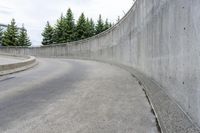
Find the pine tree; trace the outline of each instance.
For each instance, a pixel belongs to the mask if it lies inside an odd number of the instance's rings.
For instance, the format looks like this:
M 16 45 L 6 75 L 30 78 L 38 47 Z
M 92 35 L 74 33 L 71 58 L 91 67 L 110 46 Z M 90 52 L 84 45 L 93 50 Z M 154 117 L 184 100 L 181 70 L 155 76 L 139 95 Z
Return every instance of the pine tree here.
M 63 31 L 64 24 L 64 20 L 63 13 L 60 18 L 60 19 L 57 20 L 57 23 L 54 30 L 53 37 L 53 43 L 64 43 L 66 41 L 64 37 L 64 31 L 63 33 L 64 29 Z
M 95 25 L 92 19 L 89 20 L 89 18 L 87 18 L 86 23 L 86 38 L 91 37 L 95 35 Z
M 73 14 L 70 8 L 69 8 L 65 16 L 61 15 L 60 19 L 58 19 L 53 31 L 53 43 L 63 43 L 80 40 L 80 39 L 84 39 L 95 35 L 100 33 L 108 29 L 113 25 L 107 21 L 109 20 L 105 20 L 105 24 L 100 14 L 96 26 L 92 19 L 89 20 L 89 19 L 85 17 L 84 13 L 81 14 L 76 24 L 75 25 Z M 45 31 L 43 31 L 42 35 L 43 35 L 44 39 L 43 41 L 43 45 L 47 44 L 48 41 L 44 40 L 47 39 L 44 37 L 45 35 Z
M 86 20 L 86 32 L 85 30 L 86 34 L 85 33 L 86 37 L 86 38 L 90 37 L 90 23 L 88 17 Z
M 11 24 L 9 24 L 6 31 L 4 32 L 2 40 L 2 45 L 5 46 L 17 46 L 18 44 L 18 39 L 17 41 L 18 34 L 18 30 L 14 19 L 12 19 Z
M 104 23 L 102 19 L 101 15 L 99 15 L 99 18 L 97 22 L 96 29 L 96 34 L 98 34 L 102 32 L 103 30 L 104 32 Z
M 93 20 L 91 19 L 88 21 L 89 25 L 88 23 L 89 27 L 89 37 L 91 37 L 95 35 L 95 25 Z
M 23 27 L 25 26 L 23 25 L 21 30 L 20 31 L 18 38 L 18 46 L 31 46 L 31 43 L 27 34 L 27 30 Z
M 53 35 L 54 29 L 53 28 L 47 20 L 47 23 L 44 30 L 42 34 L 43 38 L 42 43 L 44 45 L 48 45 L 53 44 Z
M 110 25 L 109 23 L 110 28 L 115 24 L 110 23 Z
M 3 30 L 0 26 L 0 46 L 2 43 L 3 31 Z
M 79 18 L 78 23 L 77 21 L 76 34 L 76 38 L 77 40 L 84 39 L 87 37 L 87 28 L 86 21 L 84 13 L 83 12 Z
M 69 8 L 65 17 L 64 20 L 63 27 L 64 25 L 63 30 L 64 38 L 65 42 L 70 42 L 75 40 L 75 24 L 73 14 L 70 8 Z
M 110 28 L 110 23 L 109 25 L 108 19 L 106 19 L 104 27 L 104 31 Z

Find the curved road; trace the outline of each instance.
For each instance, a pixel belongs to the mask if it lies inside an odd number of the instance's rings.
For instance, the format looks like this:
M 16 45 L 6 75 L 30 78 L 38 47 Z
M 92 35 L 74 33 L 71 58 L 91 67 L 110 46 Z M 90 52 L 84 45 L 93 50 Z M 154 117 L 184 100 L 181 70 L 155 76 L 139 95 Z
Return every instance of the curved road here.
M 117 67 L 106 64 L 90 61 L 85 61 L 61 59 L 43 59 L 39 59 L 39 65 L 26 71 L 10 75 L 0 77 L 0 132 L 13 133 L 158 133 L 155 120 L 155 116 L 151 113 L 151 108 L 141 87 L 135 78 L 134 78 L 126 71 Z

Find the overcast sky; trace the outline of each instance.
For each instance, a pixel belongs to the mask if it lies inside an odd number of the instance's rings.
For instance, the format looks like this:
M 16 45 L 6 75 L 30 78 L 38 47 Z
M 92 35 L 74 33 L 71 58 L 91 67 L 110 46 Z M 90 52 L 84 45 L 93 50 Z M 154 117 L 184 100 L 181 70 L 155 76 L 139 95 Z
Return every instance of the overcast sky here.
M 118 16 L 123 17 L 125 12 L 129 10 L 133 3 L 133 0 L 79 0 L 0 0 L 0 23 L 6 24 L 10 23 L 11 19 L 14 17 L 19 27 L 24 23 L 25 26 L 28 31 L 28 33 L 33 44 L 33 46 L 37 46 L 41 45 L 41 33 L 47 21 L 50 21 L 51 25 L 55 24 L 56 20 L 60 17 L 61 13 L 65 14 L 68 8 L 71 8 L 74 14 L 75 19 L 78 20 L 77 19 L 83 11 L 84 12 L 86 16 L 92 18 L 96 21 L 98 17 L 99 14 L 102 14 L 104 21 L 107 17 L 110 22 L 116 22 Z

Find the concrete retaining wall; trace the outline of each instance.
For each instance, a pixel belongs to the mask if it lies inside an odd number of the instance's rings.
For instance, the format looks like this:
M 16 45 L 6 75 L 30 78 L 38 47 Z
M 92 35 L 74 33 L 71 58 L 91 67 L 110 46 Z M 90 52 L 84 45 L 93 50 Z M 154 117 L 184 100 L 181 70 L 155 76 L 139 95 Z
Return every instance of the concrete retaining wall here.
M 47 57 L 66 57 L 77 58 L 82 57 L 99 60 L 112 62 L 132 67 L 145 75 L 162 87 L 165 93 L 172 99 L 177 102 L 180 107 L 184 110 L 199 127 L 200 125 L 200 0 L 137 0 L 133 7 L 121 21 L 111 29 L 97 36 L 82 41 L 48 47 L 36 48 L 1 48 L 0 52 L 6 52 L 15 54 L 40 56 Z

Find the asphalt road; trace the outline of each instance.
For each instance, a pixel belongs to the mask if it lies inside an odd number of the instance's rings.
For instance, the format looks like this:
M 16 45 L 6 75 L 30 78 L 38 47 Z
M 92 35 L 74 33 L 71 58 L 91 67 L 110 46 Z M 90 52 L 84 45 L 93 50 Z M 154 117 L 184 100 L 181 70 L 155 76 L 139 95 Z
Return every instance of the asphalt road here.
M 0 77 L 0 132 L 13 133 L 157 133 L 155 118 L 151 111 L 151 108 L 141 87 L 136 80 L 126 71 L 117 67 L 107 64 L 90 61 L 85 61 L 61 59 L 39 59 L 39 65 L 31 69 L 22 72 Z

